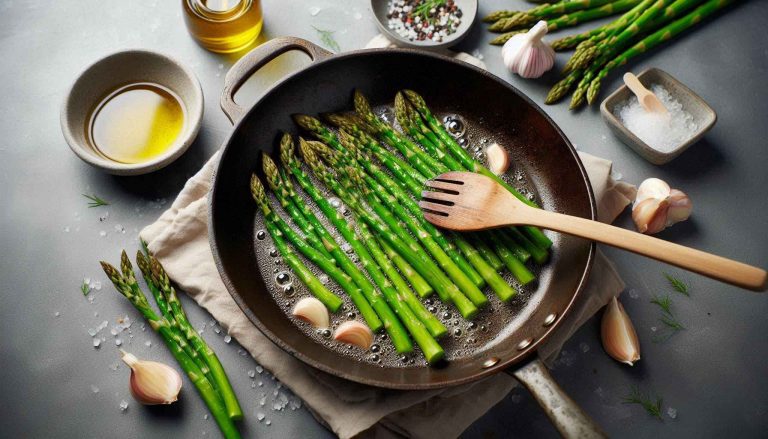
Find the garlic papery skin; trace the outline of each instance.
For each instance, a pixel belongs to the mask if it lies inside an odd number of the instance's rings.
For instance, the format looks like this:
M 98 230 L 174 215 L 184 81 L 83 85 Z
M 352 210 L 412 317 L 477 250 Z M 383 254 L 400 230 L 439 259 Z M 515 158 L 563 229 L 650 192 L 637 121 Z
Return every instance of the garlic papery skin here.
M 636 225 L 638 231 L 642 233 L 651 234 L 658 233 L 666 227 L 667 223 L 669 205 L 669 201 L 665 199 L 648 198 L 633 207 L 632 214 L 632 218 Z
M 317 299 L 313 297 L 306 297 L 297 302 L 293 309 L 292 314 L 302 320 L 306 321 L 315 328 L 320 329 L 330 328 L 330 321 L 329 314 L 325 306 Z
M 692 213 L 693 205 L 689 197 L 684 193 L 676 189 L 672 189 L 670 192 L 669 201 L 669 207 L 666 225 L 668 226 L 688 219 Z
M 515 73 L 524 78 L 538 78 L 553 67 L 555 56 L 554 50 L 547 44 L 542 41 L 542 37 L 547 34 L 547 23 L 544 21 L 540 21 L 526 33 L 519 34 L 515 35 L 506 42 L 502 48 L 502 58 L 505 65 L 510 72 Z
M 148 405 L 170 404 L 177 401 L 182 385 L 182 379 L 179 373 L 171 367 L 159 362 L 139 360 L 138 358 L 131 354 L 121 350 L 122 360 L 131 368 L 130 385 L 130 390 L 135 399 L 143 404 Z
M 635 330 L 629 317 L 616 297 L 613 297 L 607 305 L 602 318 L 601 327 L 601 337 L 603 346 L 608 355 L 618 361 L 632 366 L 636 361 L 640 360 L 640 348 L 638 338 Z
M 366 350 L 372 345 L 373 339 L 373 335 L 369 327 L 362 323 L 357 321 L 348 321 L 343 323 L 335 330 L 334 337 L 335 340 L 348 344 L 354 345 Z
M 692 202 L 686 194 L 679 190 L 673 189 L 664 181 L 656 178 L 649 178 L 642 182 L 638 188 L 632 212 L 632 216 L 637 228 L 641 233 L 652 234 L 657 233 L 678 222 L 688 219 L 692 211 Z
M 507 171 L 511 163 L 511 160 L 508 153 L 505 148 L 496 143 L 492 143 L 486 150 L 488 165 L 489 170 L 496 175 L 502 175 Z

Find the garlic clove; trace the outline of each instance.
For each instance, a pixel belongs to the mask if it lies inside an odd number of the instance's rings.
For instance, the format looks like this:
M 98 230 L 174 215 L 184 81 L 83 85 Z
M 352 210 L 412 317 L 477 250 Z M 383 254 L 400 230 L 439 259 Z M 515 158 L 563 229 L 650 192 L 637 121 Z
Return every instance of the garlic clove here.
M 335 330 L 334 339 L 338 341 L 356 346 L 366 350 L 370 347 L 373 341 L 373 334 L 368 326 L 358 321 L 348 321 L 343 323 Z
M 649 198 L 664 199 L 670 196 L 671 189 L 669 185 L 661 179 L 655 178 L 650 178 L 643 181 L 638 187 L 635 201 L 635 205 Z
M 632 366 L 636 361 L 640 360 L 640 348 L 638 338 L 635 330 L 629 317 L 620 303 L 614 296 L 607 306 L 602 317 L 601 328 L 601 337 L 603 346 L 608 355 L 618 361 Z
M 651 234 L 658 233 L 666 227 L 669 205 L 669 201 L 665 199 L 648 198 L 633 207 L 632 214 L 632 218 L 636 225 L 638 231 L 642 233 Z
M 547 25 L 545 21 L 540 21 L 526 33 L 518 34 L 509 39 L 502 48 L 502 58 L 504 63 L 508 70 L 519 75 L 524 78 L 538 78 L 553 67 L 555 56 L 554 50 L 547 44 L 542 41 L 542 37 L 547 34 Z
M 330 325 L 330 321 L 329 314 L 325 306 L 317 299 L 313 297 L 306 297 L 297 302 L 293 309 L 292 314 L 302 320 L 306 321 L 314 327 L 320 329 L 328 328 Z
M 507 150 L 496 143 L 493 143 L 488 147 L 486 151 L 488 163 L 488 168 L 496 175 L 500 175 L 506 172 L 510 165 L 511 161 Z
M 130 385 L 130 390 L 135 399 L 141 403 L 147 405 L 170 404 L 177 401 L 182 385 L 182 379 L 179 373 L 174 369 L 162 363 L 151 361 L 140 360 L 133 355 L 120 349 L 122 360 L 131 368 Z
M 670 226 L 674 224 L 688 219 L 692 212 L 693 205 L 689 197 L 681 191 L 673 188 L 670 193 L 669 200 L 670 206 L 667 215 L 666 226 Z

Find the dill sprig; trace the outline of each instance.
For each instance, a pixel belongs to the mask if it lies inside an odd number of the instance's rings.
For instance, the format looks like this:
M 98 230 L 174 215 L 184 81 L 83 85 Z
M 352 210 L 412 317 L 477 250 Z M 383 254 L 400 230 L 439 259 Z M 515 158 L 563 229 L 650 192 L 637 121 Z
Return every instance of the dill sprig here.
M 110 203 L 102 199 L 94 194 L 94 195 L 81 194 L 85 197 L 90 200 L 88 203 L 88 207 L 91 208 L 109 205 Z
M 336 52 L 340 52 L 340 47 L 336 40 L 334 39 L 333 35 L 336 31 L 324 30 L 320 29 L 314 26 L 312 26 L 317 32 L 320 36 L 322 43 L 328 47 Z
M 631 389 L 630 395 L 623 399 L 625 404 L 637 404 L 643 407 L 648 414 L 660 420 L 662 419 L 662 414 L 661 412 L 663 399 L 659 397 L 653 397 L 641 393 L 637 386 L 633 386 Z
M 668 273 L 664 273 L 665 276 L 675 291 L 676 291 L 687 296 L 690 296 L 688 284 Z
M 84 296 L 87 296 L 89 294 L 90 290 L 90 285 L 84 280 L 82 285 L 81 286 L 81 292 L 82 292 Z
M 656 294 L 650 301 L 650 303 L 655 304 L 661 308 L 666 315 L 672 316 L 672 312 L 671 308 L 672 304 L 672 301 L 669 295 L 660 296 Z
M 431 9 L 436 9 L 444 4 L 445 4 L 446 0 L 426 0 L 421 4 L 413 9 L 414 14 L 422 16 L 423 20 L 430 21 L 429 13 Z
M 686 328 L 678 321 L 672 316 L 662 316 L 662 317 L 660 321 L 674 331 L 678 331 Z

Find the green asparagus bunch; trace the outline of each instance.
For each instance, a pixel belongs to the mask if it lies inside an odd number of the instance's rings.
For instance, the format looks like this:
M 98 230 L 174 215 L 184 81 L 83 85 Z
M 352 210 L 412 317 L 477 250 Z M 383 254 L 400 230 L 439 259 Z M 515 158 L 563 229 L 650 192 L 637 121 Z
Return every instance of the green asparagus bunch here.
M 564 71 L 565 77 L 551 88 L 545 102 L 549 104 L 555 103 L 564 97 L 573 89 L 570 109 L 577 109 L 585 103 L 591 104 L 596 101 L 602 80 L 615 68 L 624 64 L 633 57 L 655 47 L 681 33 L 734 2 L 734 0 L 643 0 L 615 21 L 590 31 L 559 39 L 551 44 L 557 51 L 575 47 L 575 52 L 566 64 Z
M 153 330 L 159 334 L 175 359 L 198 391 L 211 412 L 225 438 L 239 438 L 240 435 L 233 421 L 242 418 L 242 412 L 231 387 L 219 386 L 218 390 L 214 385 L 215 377 L 208 369 L 204 360 L 206 356 L 201 357 L 184 336 L 181 329 L 184 325 L 179 323 L 173 316 L 172 309 L 164 298 L 157 303 L 164 316 L 157 315 L 150 305 L 146 297 L 136 281 L 134 271 L 124 251 L 121 258 L 121 265 L 122 273 L 109 263 L 102 261 L 101 265 L 105 273 L 120 294 L 124 296 L 142 315 Z

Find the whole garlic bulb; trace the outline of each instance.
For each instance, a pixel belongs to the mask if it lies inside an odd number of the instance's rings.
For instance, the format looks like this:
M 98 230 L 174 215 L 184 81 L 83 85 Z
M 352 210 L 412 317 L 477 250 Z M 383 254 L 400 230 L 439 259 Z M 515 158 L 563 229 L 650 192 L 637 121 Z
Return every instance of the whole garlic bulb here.
M 642 182 L 638 188 L 637 194 L 632 211 L 632 217 L 638 230 L 642 233 L 652 234 L 657 233 L 674 224 L 688 219 L 692 211 L 692 203 L 689 197 L 681 191 L 676 189 L 671 189 L 667 183 L 657 178 L 649 178 Z
M 547 23 L 544 21 L 540 21 L 526 33 L 515 35 L 506 42 L 502 48 L 502 56 L 504 64 L 510 72 L 515 73 L 524 78 L 538 78 L 553 67 L 555 56 L 554 50 L 547 44 L 542 41 L 542 37 L 547 34 Z

